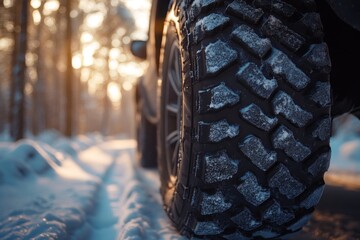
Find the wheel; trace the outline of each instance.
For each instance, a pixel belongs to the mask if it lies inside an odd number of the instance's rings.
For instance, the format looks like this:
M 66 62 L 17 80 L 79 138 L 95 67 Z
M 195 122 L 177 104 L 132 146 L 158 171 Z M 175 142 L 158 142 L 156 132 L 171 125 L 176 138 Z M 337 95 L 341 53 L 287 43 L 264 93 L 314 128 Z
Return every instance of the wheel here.
M 331 66 L 327 46 L 323 41 L 322 25 L 313 0 L 242 1 L 196 0 L 192 1 L 174 1 L 169 8 L 165 24 L 161 55 L 161 82 L 159 89 L 158 161 L 161 180 L 161 191 L 167 213 L 179 231 L 188 237 L 233 239 L 280 238 L 298 231 L 305 225 L 319 200 L 324 188 L 323 174 L 329 166 L 330 152 L 329 142 L 331 125 L 330 110 L 331 103 L 329 77 Z
M 143 111 L 143 104 L 138 90 L 136 95 L 137 95 L 136 99 L 137 103 L 136 115 L 137 135 L 137 161 L 139 165 L 145 168 L 157 168 L 157 163 L 156 138 L 156 125 L 151 123 L 146 117 Z

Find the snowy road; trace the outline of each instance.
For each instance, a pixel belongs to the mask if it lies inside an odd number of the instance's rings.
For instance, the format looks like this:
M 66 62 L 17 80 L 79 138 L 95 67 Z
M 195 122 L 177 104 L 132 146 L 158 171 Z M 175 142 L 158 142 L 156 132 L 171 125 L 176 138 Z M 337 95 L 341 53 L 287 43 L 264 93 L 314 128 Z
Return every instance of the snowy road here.
M 89 239 L 93 240 L 134 239 L 183 239 L 172 226 L 163 210 L 159 188 L 160 184 L 157 170 L 146 170 L 137 166 L 135 162 L 136 141 L 123 139 L 105 139 L 101 136 L 83 137 L 71 140 L 58 136 L 54 137 L 45 136 L 42 140 L 0 144 L 0 239 Z M 310 222 L 294 240 L 360 240 L 360 183 L 358 175 L 343 174 L 332 169 L 327 176 L 327 186 L 318 208 Z M 349 149 L 352 145 L 360 144 L 360 140 L 355 144 L 353 140 L 340 143 L 333 141 L 333 153 L 334 157 L 345 156 L 341 149 Z M 340 165 L 339 159 L 334 159 L 334 166 Z M 354 150 L 351 156 L 359 157 Z M 352 180 L 349 176 L 356 177 Z
M 118 153 L 117 161 L 106 180 L 100 195 L 100 203 L 96 215 L 92 217 L 92 223 L 95 230 L 92 236 L 92 240 L 103 239 L 182 239 L 176 232 L 171 225 L 163 212 L 161 198 L 159 194 L 159 180 L 158 172 L 154 170 L 145 170 L 138 167 L 134 164 L 134 151 L 129 140 L 129 148 L 122 150 Z M 311 221 L 299 235 L 293 239 L 300 240 L 353 240 L 360 239 L 360 189 L 356 186 L 343 183 L 339 186 L 333 186 L 340 182 L 335 179 L 340 174 L 330 173 L 327 180 L 332 183 L 327 185 L 322 199 Z M 107 152 L 109 150 L 116 152 L 119 146 L 123 145 L 125 141 L 113 141 L 105 144 Z

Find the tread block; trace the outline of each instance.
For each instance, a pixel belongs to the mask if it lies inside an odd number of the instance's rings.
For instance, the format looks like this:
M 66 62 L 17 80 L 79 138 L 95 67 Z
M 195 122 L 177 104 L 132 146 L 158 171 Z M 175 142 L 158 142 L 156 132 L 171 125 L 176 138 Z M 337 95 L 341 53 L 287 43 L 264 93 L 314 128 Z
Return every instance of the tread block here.
M 276 232 L 275 231 L 275 230 L 270 227 L 265 227 L 265 228 L 255 232 L 254 232 L 253 236 L 255 237 L 252 239 L 271 239 L 279 236 L 280 234 Z
M 254 104 L 252 104 L 240 110 L 240 112 L 243 118 L 256 127 L 265 131 L 269 131 L 270 130 L 277 124 L 278 120 L 275 116 L 275 118 L 271 118 L 266 115 L 262 112 L 261 108 Z
M 199 122 L 198 125 L 198 129 L 199 133 L 198 138 L 199 138 L 199 142 L 204 143 L 215 143 L 220 142 L 225 139 L 228 138 L 232 138 L 236 137 L 239 133 L 239 126 L 237 125 L 230 125 L 226 120 L 222 120 L 220 121 L 211 123 Z
M 264 13 L 262 9 L 251 7 L 253 6 L 248 5 L 245 1 L 241 0 L 235 0 L 228 6 L 227 11 L 228 11 L 233 15 L 242 19 L 250 23 L 255 24 L 260 20 Z
M 214 235 L 219 234 L 223 232 L 223 230 L 219 224 L 215 222 L 210 221 L 208 222 L 197 222 L 195 227 L 193 231 L 194 231 L 195 234 L 200 235 Z
M 219 40 L 214 43 L 211 43 L 205 47 L 205 52 L 206 74 L 216 74 L 221 71 L 225 69 L 230 65 L 236 60 L 238 55 L 236 51 L 229 46 L 230 45 L 220 40 Z
M 240 228 L 246 231 L 250 231 L 255 229 L 261 226 L 262 224 L 262 223 L 254 218 L 249 209 L 245 208 L 244 209 L 244 210 L 234 217 L 233 217 L 230 219 L 240 227 L 238 228 Z
M 287 229 L 293 231 L 293 232 L 298 230 L 300 229 L 310 220 L 311 216 L 310 214 L 304 216 L 293 224 L 288 227 Z
M 284 117 L 294 124 L 299 127 L 303 127 L 313 118 L 312 114 L 304 110 L 297 105 L 295 103 L 291 97 L 283 91 L 279 91 L 272 101 L 273 109 L 275 114 L 280 114 L 284 116 Z
M 274 74 L 279 76 L 284 79 L 290 84 L 297 90 L 300 90 L 306 87 L 310 82 L 310 78 L 295 65 L 285 54 L 278 50 L 273 49 L 273 52 L 271 56 L 267 61 L 267 63 L 271 68 Z
M 221 213 L 229 209 L 232 205 L 232 204 L 225 201 L 225 197 L 224 196 L 220 191 L 217 191 L 216 193 L 212 195 L 205 193 L 202 194 L 201 213 L 203 215 L 210 215 L 216 213 Z
M 331 135 L 331 119 L 329 118 L 325 118 L 327 119 L 324 119 L 319 122 L 318 121 L 317 128 L 312 132 L 312 136 L 315 137 L 319 138 L 320 140 L 324 141 L 329 139 Z
M 302 193 L 305 190 L 305 186 L 294 178 L 295 177 L 292 177 L 288 169 L 282 164 L 281 163 L 278 167 L 276 172 L 269 182 L 269 186 L 273 188 L 277 188 L 281 194 L 285 195 L 288 199 L 292 199 L 296 197 Z
M 306 41 L 303 37 L 292 30 L 290 29 L 274 16 L 270 15 L 261 28 L 262 33 L 269 37 L 272 37 L 278 40 L 285 46 L 291 50 L 295 52 L 301 48 L 305 43 Z
M 302 202 L 301 202 L 300 206 L 305 208 L 308 209 L 312 208 L 313 207 L 318 204 L 320 200 L 324 190 L 324 186 L 320 186 L 315 190 Z
M 195 18 L 201 13 L 211 8 L 217 4 L 217 0 L 197 0 L 199 1 L 194 1 L 191 6 L 190 17 L 194 19 Z
M 272 140 L 273 144 L 275 148 L 284 150 L 285 154 L 287 155 L 293 159 L 298 162 L 302 161 L 311 154 L 311 150 L 306 146 L 296 140 L 292 132 L 284 126 L 280 126 L 273 135 Z
M 323 107 L 328 106 L 331 104 L 331 100 L 330 83 L 326 82 L 317 82 L 315 88 L 315 89 L 310 95 L 310 99 L 316 103 Z
M 211 88 L 204 90 L 200 90 L 198 93 L 198 105 L 197 103 L 199 113 L 204 113 L 225 108 L 227 106 L 231 106 L 237 104 L 240 100 L 240 95 L 234 92 L 230 89 L 222 82 L 222 83 L 212 88 Z
M 237 232 L 223 236 L 224 239 L 229 240 L 249 240 L 252 238 L 248 238 L 244 236 L 244 235 L 239 232 Z
M 247 172 L 244 176 L 241 177 L 241 182 L 243 182 L 239 185 L 238 185 L 237 189 L 245 198 L 248 202 L 255 206 L 258 206 L 270 198 L 270 190 L 264 188 L 260 186 L 255 175 L 251 172 Z
M 293 219 L 295 217 L 293 213 L 284 211 L 279 204 L 275 201 L 264 213 L 264 219 L 269 220 L 269 221 L 278 224 L 276 225 L 281 225 L 288 222 Z
M 324 34 L 323 33 L 323 27 L 320 16 L 318 13 L 311 12 L 309 13 L 305 13 L 303 17 L 300 21 L 300 23 L 304 25 L 312 36 L 316 37 L 314 38 L 322 39 Z
M 217 32 L 223 27 L 230 22 L 230 18 L 224 16 L 219 14 L 213 13 L 198 21 L 195 26 L 195 38 L 197 42 L 205 36 Z
M 240 68 L 236 75 L 238 80 L 245 83 L 253 92 L 263 98 L 268 99 L 278 86 L 276 80 L 272 79 L 270 80 L 266 78 L 256 64 L 252 63 L 248 63 L 246 64 Z
M 316 160 L 308 169 L 308 170 L 312 176 L 317 176 L 317 175 L 325 173 L 328 169 L 330 164 L 330 156 L 331 156 L 330 152 L 326 152 L 326 153 L 321 154 Z
M 277 160 L 277 156 L 276 152 L 266 150 L 262 143 L 260 139 L 254 136 L 248 136 L 240 146 L 239 146 L 242 152 L 250 159 L 252 163 L 262 170 L 267 171 Z
M 266 38 L 262 38 L 257 35 L 252 28 L 246 25 L 241 25 L 233 31 L 232 36 L 235 40 L 236 41 L 243 45 L 250 50 L 251 53 L 260 58 L 262 58 L 269 52 L 272 47 L 271 42 L 270 40 Z
M 221 151 L 213 154 L 206 154 L 205 156 L 198 158 L 198 161 L 204 161 L 205 163 L 205 171 L 204 176 L 203 178 L 206 183 L 214 183 L 230 179 L 237 173 L 238 169 L 239 162 L 230 158 L 225 151 Z
M 286 3 L 282 1 L 278 0 L 271 0 L 273 1 L 265 0 L 255 0 L 254 2 L 255 6 L 270 10 L 271 11 L 276 14 L 278 14 L 285 17 L 291 17 L 296 11 L 296 10 L 293 6 Z
M 329 74 L 331 70 L 331 62 L 327 45 L 328 44 L 322 43 L 318 44 L 312 44 L 309 50 L 306 54 L 305 52 L 304 58 L 313 66 L 315 70 L 318 70 L 323 73 Z

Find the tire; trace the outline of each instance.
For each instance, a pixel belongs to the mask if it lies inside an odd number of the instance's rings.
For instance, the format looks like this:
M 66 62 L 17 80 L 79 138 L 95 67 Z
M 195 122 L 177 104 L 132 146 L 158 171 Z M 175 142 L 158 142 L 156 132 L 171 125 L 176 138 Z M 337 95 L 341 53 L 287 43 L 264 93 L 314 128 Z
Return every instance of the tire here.
M 160 119 L 158 127 L 158 160 L 161 179 L 161 191 L 166 211 L 178 230 L 188 237 L 232 239 L 278 239 L 298 231 L 306 224 L 321 196 L 324 188 L 323 174 L 328 169 L 330 156 L 329 142 L 331 125 L 330 110 L 331 104 L 329 74 L 331 66 L 327 46 L 323 41 L 322 25 L 313 0 L 242 1 L 196 0 L 175 2 L 171 4 L 165 23 L 161 55 L 161 71 L 162 80 L 159 90 L 159 105 Z
M 151 123 L 146 117 L 143 111 L 143 104 L 140 96 L 137 96 L 137 109 L 136 113 L 137 135 L 137 161 L 141 167 L 148 168 L 157 168 L 157 160 L 156 139 L 157 141 L 156 134 L 157 130 L 156 129 L 156 125 Z M 139 91 L 137 91 L 137 95 L 139 95 Z

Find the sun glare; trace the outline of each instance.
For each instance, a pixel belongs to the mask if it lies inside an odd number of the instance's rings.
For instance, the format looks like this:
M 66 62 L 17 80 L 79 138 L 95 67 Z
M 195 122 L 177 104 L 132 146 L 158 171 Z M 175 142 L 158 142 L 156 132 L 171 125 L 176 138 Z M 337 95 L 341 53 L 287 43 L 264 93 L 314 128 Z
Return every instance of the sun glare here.
M 41 6 L 41 0 L 31 0 L 31 2 L 30 3 L 32 8 L 37 9 Z
M 44 9 L 43 11 L 44 15 L 49 15 L 54 12 L 58 10 L 60 6 L 60 5 L 59 1 L 55 0 L 49 0 L 45 2 Z
M 102 25 L 104 18 L 104 13 L 102 12 L 98 12 L 90 14 L 85 18 L 85 24 L 90 28 L 98 28 Z
M 41 15 L 39 11 L 40 10 L 34 10 L 32 14 L 33 18 L 34 24 L 37 25 L 40 23 L 41 19 Z
M 72 65 L 74 69 L 80 69 L 82 65 L 82 58 L 80 54 L 77 54 L 73 56 L 72 59 Z
M 114 82 L 110 82 L 108 85 L 107 90 L 107 94 L 110 99 L 113 103 L 117 103 L 120 102 L 121 98 L 121 94 L 120 89 L 118 84 Z

